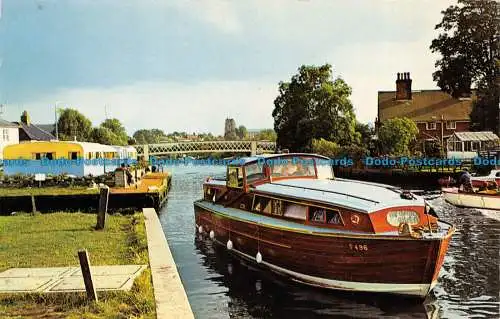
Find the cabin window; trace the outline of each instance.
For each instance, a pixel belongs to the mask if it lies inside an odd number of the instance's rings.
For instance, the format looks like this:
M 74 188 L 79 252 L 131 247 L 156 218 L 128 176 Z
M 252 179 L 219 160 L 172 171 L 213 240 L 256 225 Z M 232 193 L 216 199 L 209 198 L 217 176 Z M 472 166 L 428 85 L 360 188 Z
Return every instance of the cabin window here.
M 495 176 L 498 177 L 500 177 L 500 172 L 497 172 Z
M 51 160 L 55 159 L 55 153 L 33 153 L 33 159 L 38 160 L 46 159 Z
M 68 158 L 72 160 L 77 160 L 78 158 L 78 154 L 79 156 L 78 152 L 69 152 L 69 154 Z
M 290 177 L 295 176 L 314 177 L 315 175 L 314 164 L 313 160 L 309 158 L 299 157 L 293 157 L 295 158 L 283 159 L 278 159 L 271 162 L 272 168 L 272 177 Z
M 254 211 L 264 213 L 271 214 L 272 209 L 271 208 L 271 199 L 263 197 L 257 196 L 256 195 L 253 205 L 253 209 Z
M 235 188 L 239 188 L 243 187 L 243 175 L 242 168 L 240 167 L 230 167 L 228 168 L 227 179 L 227 186 L 230 187 Z
M 325 223 L 331 225 L 343 225 L 342 218 L 341 220 L 340 212 L 336 210 L 329 209 L 318 207 L 309 207 L 309 219 L 311 222 L 320 223 Z
M 272 202 L 272 214 L 274 215 L 283 216 L 283 203 L 281 200 L 273 199 Z
M 284 211 L 284 217 L 293 218 L 295 219 L 306 220 L 307 216 L 307 208 L 306 206 L 292 203 L 286 203 L 286 207 Z
M 309 217 L 310 221 L 320 223 L 324 223 L 325 221 L 325 209 L 321 208 L 319 208 L 313 207 L 315 208 L 310 208 Z
M 329 224 L 338 225 L 343 225 L 340 214 L 338 211 L 330 210 L 326 210 L 326 223 Z
M 259 165 L 258 163 L 254 163 L 254 164 L 247 165 L 245 168 L 246 178 L 247 184 L 249 184 L 259 180 L 263 179 L 265 176 L 263 172 L 263 165 Z
M 317 173 L 317 178 L 320 179 L 332 179 L 334 178 L 332 168 L 329 163 L 323 163 L 319 161 L 316 161 L 317 167 L 316 165 Z

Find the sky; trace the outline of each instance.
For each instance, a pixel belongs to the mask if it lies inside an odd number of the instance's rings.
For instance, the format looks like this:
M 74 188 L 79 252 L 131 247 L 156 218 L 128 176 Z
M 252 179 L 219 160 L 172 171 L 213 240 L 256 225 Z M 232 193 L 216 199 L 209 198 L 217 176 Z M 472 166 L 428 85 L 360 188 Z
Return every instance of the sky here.
M 107 117 L 119 118 L 130 134 L 141 128 L 158 128 L 168 132 L 178 131 L 223 133 L 225 117 L 235 118 L 236 124 L 252 129 L 273 127 L 272 112 L 280 81 L 288 81 L 302 64 L 317 65 L 328 63 L 333 66 L 334 76 L 343 78 L 352 88 L 351 98 L 358 120 L 363 123 L 374 122 L 377 112 L 377 91 L 395 90 L 396 72 L 410 72 L 414 90 L 438 88 L 431 78 L 437 56 L 430 53 L 429 46 L 436 33 L 434 27 L 441 19 L 441 11 L 456 1 L 449 0 L 199 0 L 0 0 L 2 7 L 0 22 L 0 103 L 5 105 L 2 118 L 17 122 L 23 110 L 27 110 L 34 123 L 54 123 L 54 108 L 75 107 L 97 125 Z

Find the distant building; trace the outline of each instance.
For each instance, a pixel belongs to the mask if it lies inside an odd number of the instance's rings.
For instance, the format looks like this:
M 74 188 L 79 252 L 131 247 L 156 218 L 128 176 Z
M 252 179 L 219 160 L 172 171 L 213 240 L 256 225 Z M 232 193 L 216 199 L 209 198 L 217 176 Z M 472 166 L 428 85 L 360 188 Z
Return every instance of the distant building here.
M 419 134 L 418 138 L 424 145 L 426 141 L 436 141 L 445 145 L 448 138 L 456 132 L 464 132 L 469 131 L 471 122 L 470 115 L 475 97 L 475 91 L 470 97 L 458 98 L 454 98 L 449 94 L 440 90 L 412 90 L 412 80 L 409 73 L 398 73 L 396 83 L 396 91 L 378 91 L 378 116 L 376 120 L 376 128 L 380 127 L 383 122 L 389 119 L 407 117 L 415 122 L 419 130 Z
M 53 134 L 32 123 L 29 115 L 27 111 L 24 111 L 21 116 L 21 122 L 13 122 L 18 126 L 19 134 L 19 142 L 30 141 L 48 141 L 57 139 Z
M 449 158 L 456 158 L 471 159 L 485 152 L 491 152 L 491 154 L 500 154 L 500 139 L 497 135 L 490 131 L 484 131 L 480 132 L 456 132 L 447 140 L 447 154 Z
M 225 121 L 224 137 L 231 137 L 235 138 L 236 136 L 236 125 L 235 120 L 231 118 L 227 118 Z
M 19 126 L 16 124 L 0 119 L 0 131 L 1 129 L 0 136 L 0 159 L 3 159 L 3 150 L 5 146 L 13 144 L 18 144 L 19 142 Z

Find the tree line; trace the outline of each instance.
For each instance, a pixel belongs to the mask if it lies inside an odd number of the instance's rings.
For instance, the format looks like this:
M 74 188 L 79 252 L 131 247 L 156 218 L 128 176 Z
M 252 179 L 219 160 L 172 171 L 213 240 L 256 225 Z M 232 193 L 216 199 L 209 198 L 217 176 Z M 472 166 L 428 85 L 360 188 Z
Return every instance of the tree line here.
M 138 129 L 132 136 L 128 136 L 125 128 L 119 120 L 114 118 L 104 120 L 99 126 L 94 127 L 91 121 L 84 115 L 75 109 L 69 108 L 59 110 L 58 129 L 59 139 L 68 141 L 75 139 L 79 141 L 92 142 L 109 145 L 122 145 L 149 144 L 174 142 L 194 136 L 196 141 L 211 141 L 229 139 L 249 139 L 247 130 L 243 125 L 237 128 L 235 137 L 229 136 L 216 136 L 211 133 L 192 133 L 191 135 L 186 132 L 174 132 L 167 134 L 162 129 Z M 271 128 L 260 132 L 253 138 L 257 140 L 263 140 L 276 141 L 276 134 Z

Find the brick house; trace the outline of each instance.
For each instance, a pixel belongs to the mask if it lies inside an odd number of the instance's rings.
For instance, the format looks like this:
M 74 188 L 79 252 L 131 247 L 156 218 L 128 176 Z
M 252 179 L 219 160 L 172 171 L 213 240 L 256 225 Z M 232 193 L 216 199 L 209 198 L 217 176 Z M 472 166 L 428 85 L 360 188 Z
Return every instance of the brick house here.
M 454 98 L 449 94 L 440 90 L 420 90 L 412 91 L 412 81 L 410 77 L 410 73 L 397 73 L 396 87 L 396 91 L 378 91 L 378 115 L 376 121 L 376 127 L 378 127 L 385 121 L 392 118 L 405 117 L 409 118 L 415 122 L 419 130 L 418 140 L 425 151 L 425 143 L 433 141 L 445 146 L 446 140 L 456 132 L 460 132 L 469 131 L 471 122 L 469 116 L 472 110 L 472 105 L 475 97 L 473 92 L 471 97 L 459 98 Z

